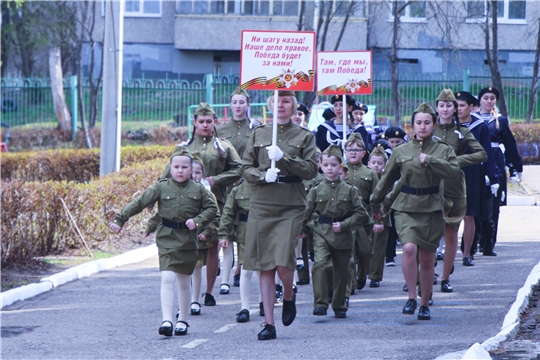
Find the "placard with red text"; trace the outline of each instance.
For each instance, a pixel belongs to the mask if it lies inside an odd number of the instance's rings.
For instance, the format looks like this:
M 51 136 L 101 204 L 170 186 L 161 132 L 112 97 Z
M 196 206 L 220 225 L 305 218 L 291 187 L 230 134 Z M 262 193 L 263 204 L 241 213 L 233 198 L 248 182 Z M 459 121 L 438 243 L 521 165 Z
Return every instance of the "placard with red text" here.
M 315 32 L 281 31 L 272 31 L 242 30 L 241 50 L 240 88 L 254 90 L 273 90 L 310 91 L 314 89 L 315 36 Z
M 335 95 L 339 94 L 362 95 L 368 95 L 372 94 L 372 55 L 371 51 L 338 51 L 334 52 L 317 52 L 317 91 L 318 95 Z

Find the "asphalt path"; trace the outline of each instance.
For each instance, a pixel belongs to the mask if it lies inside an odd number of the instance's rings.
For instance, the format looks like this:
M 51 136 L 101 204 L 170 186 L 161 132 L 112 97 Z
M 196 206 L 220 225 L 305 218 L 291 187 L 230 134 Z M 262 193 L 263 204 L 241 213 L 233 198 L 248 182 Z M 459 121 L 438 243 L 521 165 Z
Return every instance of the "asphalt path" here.
M 217 307 L 202 307 L 202 316 L 189 318 L 190 329 L 187 336 L 166 338 L 157 334 L 161 319 L 159 294 L 160 280 L 157 257 L 135 264 L 99 273 L 91 277 L 69 283 L 30 299 L 14 303 L 1 311 L 1 358 L 6 359 L 158 359 L 180 358 L 191 359 L 298 359 L 333 359 L 337 358 L 364 359 L 434 359 L 442 355 L 466 350 L 476 342 L 481 343 L 499 332 L 505 316 L 532 268 L 540 261 L 540 207 L 503 207 L 501 213 L 496 257 L 476 256 L 474 267 L 462 267 L 461 254 L 457 255 L 455 272 L 451 277 L 454 293 L 440 293 L 440 284 L 434 287 L 434 304 L 431 308 L 432 321 L 420 321 L 414 316 L 401 314 L 408 295 L 402 291 L 401 255 L 396 258 L 396 267 L 386 267 L 380 288 L 366 288 L 352 296 L 346 319 L 335 319 L 331 310 L 326 317 L 312 316 L 313 298 L 311 286 L 299 286 L 297 301 L 298 316 L 290 327 L 281 325 L 281 304 L 276 307 L 277 340 L 257 341 L 263 318 L 258 316 L 257 279 L 252 278 L 251 322 L 238 324 L 235 315 L 240 309 L 239 288 L 231 287 L 230 295 L 216 295 Z M 215 293 L 219 293 L 220 277 L 216 282 Z M 440 263 L 435 272 L 443 273 Z

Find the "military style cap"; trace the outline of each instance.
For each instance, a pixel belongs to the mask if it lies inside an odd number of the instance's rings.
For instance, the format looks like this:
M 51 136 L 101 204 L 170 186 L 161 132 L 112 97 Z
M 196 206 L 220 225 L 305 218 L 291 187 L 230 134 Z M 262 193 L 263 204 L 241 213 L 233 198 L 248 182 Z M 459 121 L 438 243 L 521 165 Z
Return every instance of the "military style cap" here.
M 209 103 L 203 102 L 201 102 L 195 112 L 195 115 L 205 116 L 206 115 L 215 115 L 215 112 Z
M 304 104 L 300 103 L 298 103 L 297 107 L 297 111 L 301 111 L 307 116 L 309 114 L 309 110 Z
M 369 156 L 370 160 L 372 156 L 379 156 L 384 158 L 386 162 L 388 159 L 388 158 L 384 150 L 385 150 L 383 146 L 379 144 L 378 145 L 374 147 L 374 148 Z
M 295 93 L 292 91 L 286 90 L 282 90 L 284 91 L 278 91 L 278 95 L 279 97 L 286 96 L 291 96 L 295 97 Z M 274 92 L 272 92 L 271 96 L 274 96 Z
M 356 103 L 355 107 L 358 107 L 358 109 L 364 111 L 364 114 L 367 114 L 369 110 L 367 106 L 368 105 L 366 105 L 362 103 Z M 353 108 L 353 112 L 355 110 L 354 106 Z
M 351 143 L 355 143 L 362 146 L 364 148 L 365 148 L 365 144 L 362 137 L 360 133 L 356 133 L 352 132 L 346 142 L 345 147 L 346 147 Z
M 433 115 L 436 116 L 436 114 L 432 107 L 428 104 L 424 102 L 425 103 L 420 104 L 416 110 L 415 109 L 414 113 L 428 113 Z
M 176 156 L 186 156 L 193 160 L 193 156 L 191 152 L 186 148 L 182 146 L 176 146 L 170 158 L 171 159 Z
M 356 102 L 351 96 L 347 95 L 345 95 L 345 100 L 348 106 L 354 106 Z M 343 100 L 343 95 L 336 95 L 331 97 L 331 103 L 333 104 L 336 102 L 342 102 Z
M 456 99 L 451 89 L 443 89 L 439 95 L 436 100 L 438 101 L 445 102 L 455 102 L 456 100 Z
M 331 108 L 326 108 L 323 113 L 322 115 L 325 120 L 327 121 L 331 119 L 336 117 L 335 113 L 334 112 Z
M 198 152 L 194 152 L 193 154 L 192 152 L 192 158 L 194 162 L 197 162 L 204 166 L 204 164 L 202 158 L 201 158 L 199 153 Z
M 481 89 L 478 95 L 478 99 L 481 99 L 483 95 L 487 93 L 491 93 L 495 95 L 497 101 L 498 101 L 500 94 L 498 90 L 492 87 L 489 87 Z
M 407 135 L 405 131 L 402 128 L 394 126 L 387 129 L 385 133 L 385 138 L 387 139 L 396 138 L 400 138 L 404 140 L 406 140 Z
M 325 154 L 335 156 L 337 157 L 341 165 L 342 163 L 343 165 L 343 159 L 341 149 L 338 145 L 336 145 L 333 144 L 324 150 L 322 154 Z
M 232 92 L 231 97 L 235 95 L 242 95 L 246 97 L 249 101 L 250 97 L 249 94 L 243 89 L 242 89 L 239 87 L 238 87 Z
M 383 151 L 384 150 L 390 149 L 390 145 L 386 139 L 381 137 L 382 138 L 377 139 L 374 144 L 374 147 L 382 147 Z M 384 134 L 380 134 L 383 136 L 384 136 Z
M 456 93 L 456 98 L 457 100 L 461 100 L 467 102 L 468 105 L 472 105 L 476 106 L 478 105 L 478 101 L 471 93 L 464 91 L 460 91 Z

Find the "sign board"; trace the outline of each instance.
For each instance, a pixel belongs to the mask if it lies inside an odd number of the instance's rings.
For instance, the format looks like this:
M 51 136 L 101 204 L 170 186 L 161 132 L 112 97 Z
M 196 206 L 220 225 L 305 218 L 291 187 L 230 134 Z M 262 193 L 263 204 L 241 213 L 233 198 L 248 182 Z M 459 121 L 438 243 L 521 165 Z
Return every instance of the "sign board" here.
M 313 91 L 314 83 L 315 33 L 311 32 L 285 31 L 271 31 L 243 30 L 241 41 L 241 55 L 240 88 L 254 90 L 279 90 L 302 91 Z
M 317 52 L 317 85 L 318 95 L 336 95 L 340 94 L 359 95 L 372 95 L 372 55 L 371 51 L 337 51 L 333 52 Z

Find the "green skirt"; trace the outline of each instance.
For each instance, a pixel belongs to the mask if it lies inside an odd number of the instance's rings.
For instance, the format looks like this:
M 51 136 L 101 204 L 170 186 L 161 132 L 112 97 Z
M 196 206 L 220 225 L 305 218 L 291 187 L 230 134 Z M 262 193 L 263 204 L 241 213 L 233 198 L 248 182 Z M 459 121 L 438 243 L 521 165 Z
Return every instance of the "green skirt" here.
M 445 222 L 442 211 L 431 212 L 427 213 L 417 213 L 396 211 L 394 216 L 395 220 L 396 231 L 402 244 L 411 242 L 419 247 L 435 253 L 439 245 L 440 241 L 444 234 Z
M 159 255 L 159 259 L 160 271 L 171 271 L 182 274 L 187 275 L 192 275 L 195 267 L 197 263 L 198 257 L 197 250 L 180 250 L 174 249 L 158 248 Z

